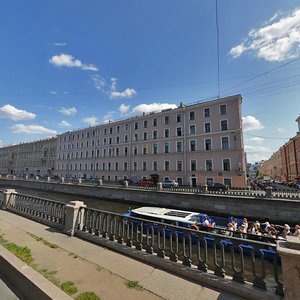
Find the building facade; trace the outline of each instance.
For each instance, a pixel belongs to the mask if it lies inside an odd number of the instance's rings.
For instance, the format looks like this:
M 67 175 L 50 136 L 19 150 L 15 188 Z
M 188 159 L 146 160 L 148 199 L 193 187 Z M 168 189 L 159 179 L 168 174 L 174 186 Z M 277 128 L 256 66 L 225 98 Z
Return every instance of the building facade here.
M 246 183 L 245 160 L 242 131 L 241 108 L 242 99 L 239 95 L 186 106 L 182 103 L 178 108 L 165 110 L 157 113 L 150 113 L 124 120 L 64 133 L 57 136 L 56 160 L 55 161 L 54 174 L 63 177 L 90 178 L 97 178 L 107 181 L 117 181 L 125 179 L 129 179 L 135 182 L 142 178 L 150 178 L 155 176 L 158 180 L 175 179 L 180 183 L 194 186 L 203 184 L 222 183 L 231 186 L 244 187 Z
M 296 120 L 298 123 L 298 130 L 297 134 L 275 152 L 271 157 L 271 158 L 264 162 L 261 168 L 261 175 L 269 176 L 274 179 L 285 182 L 285 183 L 293 181 L 300 181 L 300 116 Z
M 40 140 L 38 141 L 13 145 L 1 148 L 0 149 L 0 174 L 5 175 L 13 175 L 22 176 L 26 175 L 31 176 L 49 176 L 53 174 L 54 168 L 54 163 L 56 155 L 56 150 L 57 138 L 52 138 L 50 139 Z

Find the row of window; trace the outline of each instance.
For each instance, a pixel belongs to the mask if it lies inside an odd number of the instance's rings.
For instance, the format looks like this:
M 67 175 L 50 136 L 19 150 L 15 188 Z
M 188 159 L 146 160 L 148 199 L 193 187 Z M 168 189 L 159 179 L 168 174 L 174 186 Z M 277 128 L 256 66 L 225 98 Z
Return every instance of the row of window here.
M 76 137 L 78 139 L 76 140 L 98 136 L 100 132 L 98 128 L 97 130 L 92 130 L 91 132 L 87 131 L 85 134 L 84 132 L 70 135 L 68 136 L 60 137 L 60 143 L 73 140 L 74 141 Z M 219 106 L 219 111 L 220 115 L 226 115 L 227 113 L 227 104 L 223 104 Z M 204 108 L 203 111 L 203 117 L 207 118 L 211 116 L 211 109 L 209 108 Z M 113 134 L 113 127 L 105 127 L 103 130 L 103 135 L 112 134 Z M 191 121 L 196 119 L 196 112 L 194 111 L 190 111 L 189 114 L 189 120 L 192 120 Z M 182 114 L 177 112 L 176 117 L 176 122 L 178 123 L 182 122 Z M 164 124 L 167 125 L 170 123 L 170 116 L 166 115 L 163 120 Z M 152 125 L 153 127 L 158 126 L 158 118 L 153 118 L 152 121 Z M 143 128 L 148 128 L 149 123 L 148 120 L 144 120 L 143 122 L 142 120 Z M 136 131 L 139 127 L 139 122 L 137 121 L 135 122 L 134 123 L 134 128 Z M 127 122 L 124 126 L 124 130 L 126 133 L 129 129 L 129 125 Z M 114 128 L 116 133 L 120 133 L 120 125 L 118 125 Z M 228 130 L 226 129 L 220 129 L 223 130 Z
M 123 162 L 123 167 L 121 170 L 120 167 L 121 163 L 117 162 L 113 163 L 107 162 L 108 163 L 102 162 L 104 163 L 76 164 L 58 164 L 58 170 L 67 171 L 69 170 L 80 171 L 128 171 L 128 162 Z M 132 167 L 132 171 L 162 171 L 158 169 L 158 162 L 156 161 L 151 162 L 151 166 L 147 165 L 147 162 L 145 161 L 142 162 L 140 168 L 138 168 L 138 162 L 134 160 Z M 229 158 L 223 158 L 222 161 L 222 171 L 231 171 L 231 162 Z M 213 164 L 213 159 L 207 159 L 204 166 L 206 171 L 214 171 Z M 198 171 L 197 164 L 197 160 L 190 160 L 189 171 Z M 170 161 L 165 160 L 163 164 L 163 171 L 174 171 L 174 169 L 171 169 L 171 165 Z M 176 171 L 183 171 L 183 161 L 176 161 L 176 166 L 174 166 Z M 202 166 L 200 168 L 202 171 Z
M 101 149 L 67 153 L 59 153 L 58 159 L 76 159 L 83 158 L 106 157 L 118 156 L 122 155 L 125 156 L 129 155 L 128 148 L 127 146 L 123 148 L 123 154 L 120 153 L 120 148 L 116 147 L 116 148 Z M 145 144 L 146 145 L 142 145 L 142 149 L 138 145 L 133 146 L 133 155 L 144 154 L 150 154 L 149 145 Z M 221 137 L 221 149 L 226 150 L 230 148 L 229 141 L 229 137 Z M 199 150 L 204 150 L 206 151 L 213 150 L 212 143 L 212 139 L 204 139 L 204 148 Z M 196 140 L 190 140 L 189 143 L 189 151 L 193 152 L 197 151 L 197 147 Z M 163 144 L 163 153 L 171 153 L 170 141 Z M 183 152 L 183 141 L 176 141 L 176 152 Z M 152 149 L 152 154 L 159 154 L 159 144 L 155 143 L 151 145 Z
M 81 143 L 77 142 L 76 144 L 76 148 L 91 147 L 95 147 L 95 142 L 93 139 L 91 142 L 87 141 L 84 144 L 83 140 Z M 64 144 L 63 147 L 60 144 L 60 150 L 65 149 L 63 150 L 69 149 L 67 150 L 73 149 L 75 148 L 75 144 L 67 144 L 69 145 Z M 221 123 L 221 131 L 229 130 L 228 129 L 228 125 L 227 120 L 222 120 Z M 189 128 L 189 134 L 191 135 L 195 135 L 196 133 L 196 125 L 190 125 Z M 113 138 L 104 138 L 103 141 L 103 145 L 105 145 L 109 144 L 109 145 L 113 144 Z M 211 123 L 205 123 L 205 128 L 204 126 L 205 133 L 210 133 L 211 131 Z M 170 129 L 164 129 L 164 138 L 171 138 Z M 183 135 L 181 127 L 177 127 L 176 130 L 176 136 L 181 136 Z M 155 130 L 152 133 L 152 139 L 158 139 L 158 132 L 159 131 Z M 133 139 L 134 143 L 135 142 L 139 141 L 139 134 L 135 132 Z M 142 135 L 142 140 L 148 140 L 148 132 L 144 132 Z M 116 136 L 114 142 L 117 144 L 121 143 L 120 142 L 120 137 Z M 128 135 L 124 135 L 124 143 L 128 143 L 129 139 Z M 100 146 L 101 144 L 100 140 L 97 140 L 97 146 Z

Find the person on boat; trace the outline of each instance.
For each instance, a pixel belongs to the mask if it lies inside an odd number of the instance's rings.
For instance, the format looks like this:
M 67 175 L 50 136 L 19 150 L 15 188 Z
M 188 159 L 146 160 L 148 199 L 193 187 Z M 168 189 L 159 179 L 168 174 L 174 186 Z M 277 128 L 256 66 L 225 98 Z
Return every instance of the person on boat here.
M 234 223 L 233 222 L 229 222 L 227 225 L 227 229 L 226 234 L 230 236 L 232 236 L 234 231 L 235 231 L 234 228 Z
M 294 231 L 293 236 L 298 237 L 300 237 L 300 225 L 296 225 L 295 228 L 295 233 Z
M 241 224 L 244 224 L 244 227 L 247 233 L 248 227 L 248 222 L 247 218 L 243 218 L 243 223 Z
M 238 223 L 237 219 L 234 219 L 232 222 L 234 231 L 236 231 L 238 227 Z
M 283 238 L 287 238 L 285 237 L 290 236 L 293 234 L 290 232 L 290 226 L 288 224 L 284 224 L 284 226 L 282 234 Z

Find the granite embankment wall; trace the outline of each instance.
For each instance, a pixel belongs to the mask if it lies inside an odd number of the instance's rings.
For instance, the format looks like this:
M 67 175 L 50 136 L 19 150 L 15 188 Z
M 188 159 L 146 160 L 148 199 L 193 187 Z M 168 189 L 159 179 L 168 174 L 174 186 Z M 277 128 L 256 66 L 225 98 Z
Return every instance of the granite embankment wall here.
M 87 196 L 119 201 L 130 203 L 135 203 L 150 206 L 155 206 L 170 207 L 188 210 L 204 211 L 212 215 L 220 215 L 227 216 L 231 215 L 238 216 L 246 216 L 249 218 L 254 218 L 263 219 L 267 217 L 273 222 L 286 223 L 284 222 L 295 223 L 300 223 L 300 200 L 292 199 L 278 199 L 262 197 L 238 196 L 215 194 L 196 194 L 179 192 L 143 190 L 131 188 L 126 188 L 114 186 L 95 186 L 80 184 L 57 183 L 37 181 L 0 179 L 0 186 L 3 188 L 11 187 L 16 188 L 21 187 L 46 191 L 72 194 L 78 195 L 78 200 L 80 200 L 80 196 Z

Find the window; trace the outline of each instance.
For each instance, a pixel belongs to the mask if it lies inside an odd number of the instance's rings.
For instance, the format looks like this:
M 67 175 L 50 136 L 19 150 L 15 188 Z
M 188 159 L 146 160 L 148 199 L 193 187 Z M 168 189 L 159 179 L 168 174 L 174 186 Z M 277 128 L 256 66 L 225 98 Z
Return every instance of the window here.
M 142 166 L 142 170 L 145 171 L 147 170 L 147 163 L 144 161 L 143 160 Z
M 211 139 L 205 139 L 205 150 L 211 150 L 212 148 L 212 144 Z
M 181 122 L 181 114 L 177 114 L 176 117 L 176 122 Z
M 153 170 L 156 171 L 157 171 L 157 161 L 153 161 Z
M 107 128 L 105 128 L 104 131 L 104 135 L 108 134 L 107 133 Z
M 157 130 L 153 131 L 153 139 L 157 139 L 158 137 L 157 131 L 155 131 Z
M 128 147 L 125 147 L 124 150 L 124 155 L 127 156 L 128 154 Z
M 195 112 L 193 111 L 192 110 L 189 114 L 190 121 L 191 120 L 195 120 Z
M 119 156 L 119 148 L 116 148 L 116 156 Z
M 209 108 L 205 108 L 204 111 L 204 117 L 210 117 L 210 109 Z
M 134 161 L 133 166 L 134 171 L 137 171 L 137 162 L 135 162 Z
M 109 138 L 109 143 L 111 146 L 112 142 L 112 138 Z
M 120 132 L 120 128 L 119 124 L 116 128 L 116 132 L 119 133 Z
M 120 140 L 119 136 L 117 136 L 116 139 L 116 143 L 119 144 Z
M 164 119 L 164 123 L 165 125 L 169 124 L 169 116 L 165 116 Z
M 147 132 L 144 132 L 143 135 L 143 139 L 146 140 L 147 140 Z
M 115 164 L 115 170 L 118 171 L 119 165 L 117 161 Z
M 221 115 L 225 115 L 227 113 L 227 109 L 226 104 L 222 104 L 224 105 L 220 105 L 220 113 Z
M 176 152 L 182 152 L 182 142 L 180 141 L 179 140 L 176 144 Z
M 164 134 L 165 138 L 169 138 L 169 129 L 165 129 Z
M 129 124 L 125 124 L 124 129 L 126 131 L 128 131 L 129 127 Z
M 148 149 L 147 145 L 143 145 L 143 154 L 147 154 L 148 150 Z
M 224 185 L 229 186 L 227 187 L 231 188 L 232 182 L 230 178 L 224 178 Z
M 191 171 L 196 171 L 196 160 L 191 160 Z
M 205 128 L 205 133 L 207 133 L 211 132 L 211 123 L 205 123 L 204 130 Z
M 164 146 L 164 153 L 169 153 L 169 143 L 165 143 Z
M 230 159 L 223 159 L 223 170 L 226 171 L 230 171 Z
M 135 130 L 138 129 L 138 122 L 135 122 L 134 128 Z
M 190 125 L 190 135 L 192 135 L 196 134 L 196 126 L 194 125 Z
M 102 163 L 102 170 L 105 170 L 105 163 Z
M 182 171 L 182 161 L 177 161 L 177 171 Z
M 228 137 L 222 137 L 221 141 L 222 139 L 222 148 L 223 150 L 228 149 L 229 149 L 229 141 Z
M 196 151 L 196 142 L 197 141 L 194 140 L 190 141 L 190 151 Z
M 228 130 L 228 125 L 227 120 L 222 120 L 221 123 L 221 131 L 225 131 Z
M 157 154 L 158 152 L 158 145 L 157 144 L 153 144 L 153 154 Z
M 144 128 L 147 128 L 147 120 L 144 120 L 143 125 L 144 123 Z
M 109 129 L 109 133 L 112 134 L 113 130 L 113 128 L 111 126 Z
M 165 161 L 164 166 L 165 164 L 165 171 L 169 171 L 170 167 L 170 162 L 169 161 Z
M 123 165 L 124 171 L 127 171 L 128 167 L 128 163 L 126 162 L 125 161 Z
M 128 143 L 128 135 L 125 135 L 124 138 L 124 142 L 127 143 Z
M 153 121 L 153 126 L 157 126 L 157 118 L 154 118 Z
M 208 178 L 206 179 L 206 183 L 208 186 L 212 186 L 214 182 L 213 178 Z
M 212 160 L 210 159 L 208 160 L 206 160 L 205 165 L 205 170 L 208 171 L 212 171 L 213 170 L 212 165 Z
M 137 146 L 134 146 L 134 155 L 137 155 L 138 151 Z
M 177 127 L 176 129 L 177 133 L 177 136 L 181 136 L 181 127 Z
M 105 137 L 103 143 L 105 146 L 107 143 L 107 139 Z
M 136 141 L 137 143 L 138 139 L 138 134 L 135 134 L 134 137 L 134 141 Z

